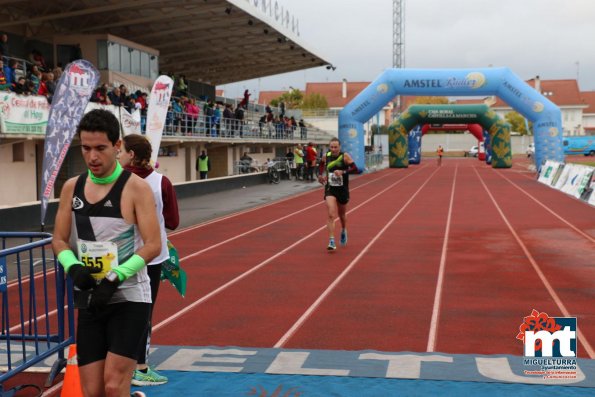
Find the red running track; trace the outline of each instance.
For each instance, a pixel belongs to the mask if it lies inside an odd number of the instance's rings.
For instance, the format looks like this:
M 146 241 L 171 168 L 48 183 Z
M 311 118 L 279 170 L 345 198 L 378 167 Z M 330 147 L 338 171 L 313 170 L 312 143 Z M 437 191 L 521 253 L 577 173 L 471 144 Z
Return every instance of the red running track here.
M 177 246 L 189 277 L 187 298 L 182 299 L 168 286 L 162 285 L 154 316 L 153 344 L 161 345 L 200 345 L 321 349 L 401 351 L 522 355 L 522 344 L 515 338 L 522 320 L 535 308 L 552 316 L 578 316 L 579 338 L 579 357 L 595 358 L 595 289 L 595 209 L 566 195 L 542 185 L 517 170 L 494 170 L 471 159 L 446 160 L 440 169 L 432 162 L 406 169 L 391 169 L 354 179 L 348 216 L 349 245 L 332 254 L 326 253 L 325 207 L 319 190 L 172 234 L 170 239 Z

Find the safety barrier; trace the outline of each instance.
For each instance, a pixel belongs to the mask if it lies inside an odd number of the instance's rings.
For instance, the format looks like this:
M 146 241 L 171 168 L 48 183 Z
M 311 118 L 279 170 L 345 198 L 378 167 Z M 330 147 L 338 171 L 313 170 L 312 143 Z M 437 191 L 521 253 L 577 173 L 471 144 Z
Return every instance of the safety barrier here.
M 0 256 L 0 291 L 2 299 L 2 314 L 0 340 L 0 383 L 57 354 L 57 359 L 53 364 L 48 380 L 48 386 L 65 364 L 64 349 L 74 342 L 74 311 L 72 303 L 72 284 L 66 281 L 63 270 L 56 260 L 49 246 L 53 237 L 48 233 L 0 232 L 1 245 Z
M 595 206 L 595 168 L 589 166 L 578 164 L 565 164 L 548 159 L 542 167 L 538 177 L 538 181 L 546 185 L 561 191 L 583 201 Z

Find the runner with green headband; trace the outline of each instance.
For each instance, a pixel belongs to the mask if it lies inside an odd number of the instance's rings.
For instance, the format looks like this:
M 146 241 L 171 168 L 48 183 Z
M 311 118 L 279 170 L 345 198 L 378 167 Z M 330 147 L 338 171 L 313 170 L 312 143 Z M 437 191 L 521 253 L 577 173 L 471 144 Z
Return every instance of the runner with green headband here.
M 130 395 L 131 373 L 135 370 L 139 342 L 147 327 L 151 302 L 151 290 L 145 265 L 161 252 L 160 231 L 155 209 L 155 201 L 149 185 L 141 178 L 122 168 L 116 159 L 121 147 L 119 122 L 111 112 L 103 110 L 93 110 L 83 117 L 77 129 L 80 138 L 83 157 L 89 172 L 68 180 L 61 191 L 59 208 L 56 216 L 53 243 L 54 252 L 75 286 L 75 307 L 79 308 L 76 340 L 81 383 L 84 396 L 107 395 Z

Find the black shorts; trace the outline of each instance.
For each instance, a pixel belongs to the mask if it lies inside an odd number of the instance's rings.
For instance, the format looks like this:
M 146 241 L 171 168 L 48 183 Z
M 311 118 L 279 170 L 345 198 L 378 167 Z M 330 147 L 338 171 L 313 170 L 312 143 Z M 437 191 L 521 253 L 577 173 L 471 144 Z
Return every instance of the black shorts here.
M 336 198 L 338 203 L 342 205 L 346 205 L 349 201 L 350 198 L 348 189 L 343 187 L 331 187 L 327 185 L 325 186 L 324 195 L 324 199 L 325 201 L 327 196 L 332 196 Z
M 79 309 L 76 341 L 77 347 L 78 365 L 81 366 L 105 359 L 108 352 L 137 360 L 139 345 L 146 343 L 141 339 L 148 325 L 149 315 L 151 307 L 151 303 L 129 302 L 123 302 L 108 305 L 100 310 Z

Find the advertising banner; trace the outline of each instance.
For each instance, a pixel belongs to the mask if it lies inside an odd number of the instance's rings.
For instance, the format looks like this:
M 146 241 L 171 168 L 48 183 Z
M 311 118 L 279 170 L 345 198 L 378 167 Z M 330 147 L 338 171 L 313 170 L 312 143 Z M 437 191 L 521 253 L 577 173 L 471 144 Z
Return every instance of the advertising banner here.
M 45 134 L 50 110 L 50 106 L 46 98 L 42 96 L 30 96 L 20 95 L 10 92 L 2 92 L 0 95 L 0 129 L 3 133 L 36 134 Z
M 147 114 L 146 135 L 151 143 L 152 150 L 151 163 L 155 164 L 158 154 L 163 131 L 167 114 L 169 104 L 173 87 L 173 81 L 169 76 L 161 75 L 157 79 L 153 85 L 149 99 Z
M 85 60 L 78 60 L 67 65 L 57 84 L 48 119 L 45 141 L 42 172 L 41 207 L 41 225 L 44 225 L 46 210 L 54 185 L 57 176 L 63 161 L 66 156 L 79 122 L 83 115 L 92 93 L 99 81 L 99 73 L 91 63 Z

